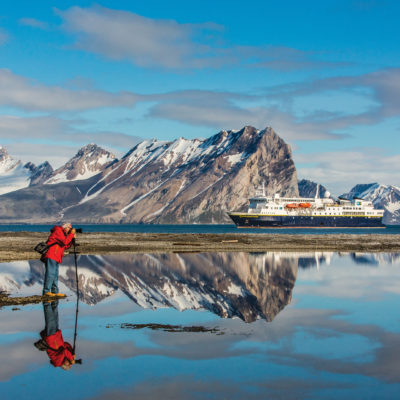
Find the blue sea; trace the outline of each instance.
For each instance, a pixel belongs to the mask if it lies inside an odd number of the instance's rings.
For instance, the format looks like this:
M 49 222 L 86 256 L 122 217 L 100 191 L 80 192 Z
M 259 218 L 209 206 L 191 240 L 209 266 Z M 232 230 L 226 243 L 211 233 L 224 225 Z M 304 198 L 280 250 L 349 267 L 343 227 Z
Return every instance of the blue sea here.
M 400 225 L 388 226 L 385 228 L 269 228 L 263 228 L 259 229 L 255 228 L 238 228 L 233 224 L 178 224 L 172 225 L 150 224 L 80 224 L 74 226 L 82 228 L 83 232 L 118 232 L 141 233 L 201 233 L 224 234 L 230 233 L 281 234 L 400 234 Z M 0 226 L 0 232 L 20 232 L 24 231 L 33 232 L 48 232 L 53 226 L 53 224 L 4 224 Z
M 63 300 L 23 306 L 0 307 L 0 400 L 31 399 L 43 400 L 167 399 L 186 400 L 212 399 L 249 400 L 278 399 L 314 400 L 361 399 L 398 399 L 400 391 L 399 345 L 400 341 L 400 254 L 392 253 L 277 252 L 259 253 L 171 253 L 96 255 L 80 255 L 76 264 L 72 255 L 66 256 L 60 268 L 60 289 L 69 296 Z M 41 293 L 45 270 L 39 260 L 0 263 L 0 286 L 14 295 L 28 295 Z M 44 335 L 52 335 L 56 328 L 73 348 L 80 363 L 66 365 L 67 370 L 51 365 L 52 355 L 33 345 Z M 75 272 L 79 275 L 78 299 Z

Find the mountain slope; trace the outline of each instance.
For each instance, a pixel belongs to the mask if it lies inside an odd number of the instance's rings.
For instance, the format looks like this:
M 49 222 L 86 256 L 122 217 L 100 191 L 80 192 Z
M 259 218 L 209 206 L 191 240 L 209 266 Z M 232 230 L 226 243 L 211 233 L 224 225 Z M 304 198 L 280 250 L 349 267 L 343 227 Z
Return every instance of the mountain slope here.
M 97 184 L 90 189 L 80 204 L 69 208 L 65 213 L 66 218 L 73 220 L 84 218 L 89 222 L 137 222 L 150 223 L 217 222 L 228 221 L 225 212 L 229 210 L 246 208 L 249 196 L 253 194 L 255 187 L 265 181 L 267 194 L 278 192 L 288 195 L 298 195 L 296 170 L 291 155 L 290 147 L 270 128 L 259 131 L 252 127 L 246 127 L 239 131 L 222 131 L 204 141 L 179 139 L 173 142 L 146 141 L 137 145 L 120 160 L 104 171 Z

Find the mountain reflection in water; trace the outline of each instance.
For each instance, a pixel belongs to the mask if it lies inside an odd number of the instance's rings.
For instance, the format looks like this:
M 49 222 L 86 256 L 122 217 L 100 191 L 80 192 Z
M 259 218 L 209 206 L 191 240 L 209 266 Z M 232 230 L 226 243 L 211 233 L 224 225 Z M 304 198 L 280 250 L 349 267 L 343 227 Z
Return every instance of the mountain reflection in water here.
M 96 304 L 120 290 L 142 308 L 159 308 L 172 307 L 179 310 L 192 309 L 205 309 L 225 318 L 237 317 L 249 323 L 259 319 L 270 321 L 290 302 L 297 275 L 298 268 L 318 267 L 323 263 L 329 263 L 333 253 L 242 253 L 205 253 L 127 254 L 95 256 L 97 255 L 79 256 L 79 284 L 81 300 L 89 304 Z M 43 264 L 39 261 L 30 261 L 25 268 L 17 269 L 13 275 L 6 271 L 0 274 L 0 289 L 12 292 L 17 288 L 21 290 L 24 286 L 41 285 L 43 281 Z M 71 291 L 75 291 L 75 271 L 72 257 L 67 256 L 60 270 L 60 281 L 68 287 Z M 352 253 L 351 258 L 358 263 L 374 264 L 381 255 Z M 386 259 L 392 255 L 385 254 Z

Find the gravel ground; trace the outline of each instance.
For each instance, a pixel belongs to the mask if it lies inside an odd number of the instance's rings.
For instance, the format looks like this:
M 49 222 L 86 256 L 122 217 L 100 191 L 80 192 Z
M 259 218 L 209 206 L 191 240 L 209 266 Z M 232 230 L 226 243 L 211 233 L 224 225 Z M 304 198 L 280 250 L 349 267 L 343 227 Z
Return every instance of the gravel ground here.
M 360 252 L 400 252 L 400 235 L 352 234 L 297 235 L 279 234 L 163 234 L 140 233 L 87 233 L 78 235 L 77 241 L 78 245 L 77 250 L 82 254 L 93 254 L 167 252 L 221 252 L 244 251 L 254 252 L 271 251 L 337 251 Z M 39 258 L 39 254 L 32 249 L 38 242 L 47 240 L 47 234 L 34 232 L 0 232 L 0 262 L 35 259 Z

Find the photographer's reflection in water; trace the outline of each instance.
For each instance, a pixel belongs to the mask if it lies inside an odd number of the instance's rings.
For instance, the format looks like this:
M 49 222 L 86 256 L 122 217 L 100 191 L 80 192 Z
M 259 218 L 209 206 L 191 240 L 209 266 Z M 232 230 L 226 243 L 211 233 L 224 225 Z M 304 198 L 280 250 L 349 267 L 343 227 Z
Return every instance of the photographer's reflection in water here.
M 74 353 L 74 350 L 70 343 L 64 341 L 61 330 L 59 328 L 58 305 L 58 299 L 50 302 L 44 302 L 43 306 L 45 322 L 45 329 L 40 332 L 41 339 L 34 344 L 36 348 L 42 351 L 46 351 L 51 363 L 54 367 L 60 367 L 64 370 L 69 370 L 75 362 L 76 357 Z

